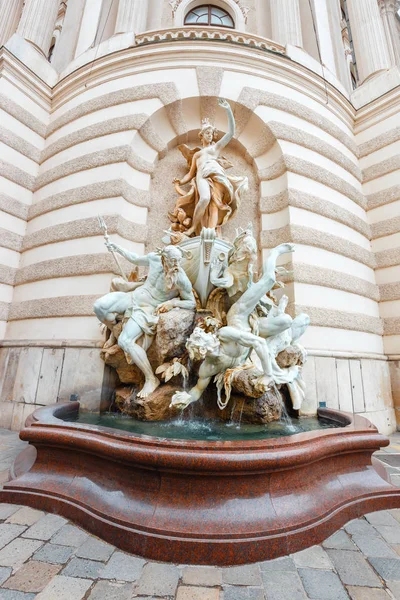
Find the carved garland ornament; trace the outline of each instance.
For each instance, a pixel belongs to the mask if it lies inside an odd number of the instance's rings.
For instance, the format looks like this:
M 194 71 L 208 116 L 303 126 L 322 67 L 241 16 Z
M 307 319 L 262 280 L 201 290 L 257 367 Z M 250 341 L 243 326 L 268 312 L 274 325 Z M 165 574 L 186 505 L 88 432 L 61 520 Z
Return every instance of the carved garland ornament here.
M 238 6 L 242 13 L 245 20 L 246 23 L 247 21 L 247 16 L 250 9 L 249 7 L 244 6 L 240 0 L 233 0 Z M 183 0 L 169 0 L 169 3 L 172 9 L 174 15 L 176 11 Z

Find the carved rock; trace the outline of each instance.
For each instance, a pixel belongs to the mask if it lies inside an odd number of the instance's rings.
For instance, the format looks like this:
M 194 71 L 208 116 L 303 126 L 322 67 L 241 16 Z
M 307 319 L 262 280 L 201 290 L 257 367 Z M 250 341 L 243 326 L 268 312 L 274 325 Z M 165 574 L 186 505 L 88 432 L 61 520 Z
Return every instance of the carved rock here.
M 155 362 L 155 368 L 160 365 L 182 355 L 185 350 L 185 345 L 193 330 L 195 318 L 195 310 L 176 309 L 165 313 L 161 314 L 157 327 L 157 332 L 154 341 L 148 354 L 153 367 L 153 359 Z
M 287 368 L 298 364 L 303 365 L 303 354 L 300 348 L 295 346 L 288 346 L 287 348 L 279 353 L 276 358 L 276 361 L 279 367 L 283 368 Z
M 232 391 L 242 395 L 248 398 L 260 398 L 265 392 L 256 388 L 257 379 L 262 376 L 262 372 L 255 368 L 251 368 L 236 372 L 232 381 Z
M 170 401 L 178 386 L 171 384 L 166 384 L 159 387 L 147 398 L 143 400 L 138 399 L 129 388 L 121 388 L 117 391 L 115 403 L 119 410 L 123 413 L 141 421 L 161 421 L 170 419 L 178 415 L 180 411 L 175 408 L 169 408 Z

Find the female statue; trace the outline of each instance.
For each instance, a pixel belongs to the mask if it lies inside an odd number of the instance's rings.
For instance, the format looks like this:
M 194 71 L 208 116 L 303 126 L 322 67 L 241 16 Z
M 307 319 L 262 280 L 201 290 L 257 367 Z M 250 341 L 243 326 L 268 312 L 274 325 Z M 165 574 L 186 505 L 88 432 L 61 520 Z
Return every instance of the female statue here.
M 189 172 L 181 179 L 174 179 L 175 187 L 181 197 L 177 200 L 174 212 L 168 215 L 172 223 L 172 231 L 181 232 L 188 236 L 200 234 L 202 227 L 217 228 L 218 233 L 221 226 L 233 217 L 240 203 L 241 197 L 248 187 L 247 177 L 228 176 L 225 170 L 233 166 L 229 161 L 220 155 L 221 151 L 230 141 L 233 137 L 235 132 L 235 122 L 231 107 L 227 101 L 219 98 L 219 105 L 226 110 L 228 118 L 228 131 L 219 141 L 215 142 L 217 130 L 208 119 L 203 119 L 201 130 L 199 134 L 203 147 L 191 149 L 183 144 L 178 147 L 188 162 Z M 180 185 L 191 184 L 188 192 L 183 191 Z

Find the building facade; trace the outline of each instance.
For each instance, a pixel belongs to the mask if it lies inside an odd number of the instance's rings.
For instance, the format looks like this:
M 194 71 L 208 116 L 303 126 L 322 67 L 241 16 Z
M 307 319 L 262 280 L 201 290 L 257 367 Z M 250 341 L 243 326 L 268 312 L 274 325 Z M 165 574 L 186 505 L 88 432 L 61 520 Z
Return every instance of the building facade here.
M 167 213 L 174 204 L 173 178 L 186 172 L 177 145 L 196 142 L 202 118 L 209 116 L 222 133 L 226 130 L 225 114 L 217 105 L 218 97 L 225 97 L 233 107 L 237 124 L 235 141 L 229 151 L 238 172 L 248 175 L 251 188 L 241 208 L 241 221 L 230 223 L 225 232 L 229 238 L 243 219 L 253 222 L 263 254 L 281 242 L 293 241 L 297 249 L 287 265 L 292 272 L 286 284 L 293 314 L 308 312 L 312 324 L 303 339 L 310 356 L 304 372 L 309 391 L 304 411 L 312 412 L 318 403 L 367 416 L 384 433 L 393 431 L 400 419 L 400 22 L 395 0 L 203 0 L 0 0 L 0 426 L 17 429 L 37 406 L 78 398 L 90 410 L 107 405 L 115 381 L 99 357 L 103 336 L 92 310 L 94 300 L 108 291 L 115 265 L 105 246 L 97 215 L 104 216 L 112 241 L 139 253 L 155 249 L 168 225 Z

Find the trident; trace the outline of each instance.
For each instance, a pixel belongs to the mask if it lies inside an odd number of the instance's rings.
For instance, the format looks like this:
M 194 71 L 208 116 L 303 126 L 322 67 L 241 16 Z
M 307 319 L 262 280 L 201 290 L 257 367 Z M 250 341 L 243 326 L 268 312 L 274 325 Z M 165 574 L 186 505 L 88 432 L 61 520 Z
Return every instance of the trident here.
M 106 224 L 103 218 L 99 215 L 98 214 L 98 219 L 99 225 L 103 232 L 104 238 L 107 245 L 109 242 L 109 237 Z M 125 281 L 129 281 L 128 280 L 124 272 L 117 256 L 114 250 L 110 249 L 111 252 L 119 270 L 122 276 Z

